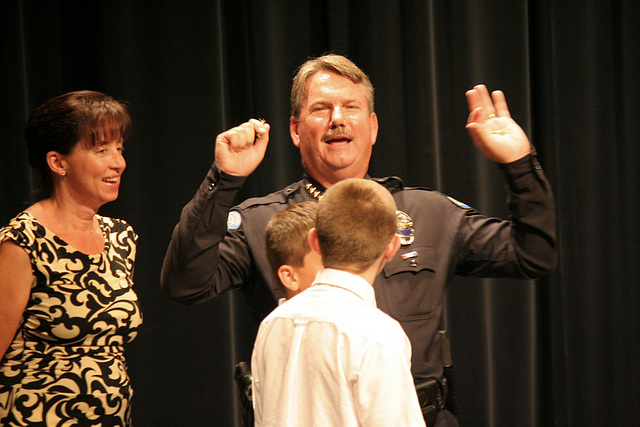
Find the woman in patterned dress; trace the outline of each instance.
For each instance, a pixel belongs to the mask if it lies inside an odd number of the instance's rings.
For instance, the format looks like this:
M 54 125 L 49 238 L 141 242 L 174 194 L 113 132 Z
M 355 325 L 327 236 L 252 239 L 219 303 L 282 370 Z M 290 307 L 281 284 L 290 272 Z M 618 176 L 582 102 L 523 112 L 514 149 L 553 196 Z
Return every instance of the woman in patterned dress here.
M 100 216 L 97 212 L 102 205 L 117 198 L 121 177 L 126 165 L 123 155 L 123 145 L 130 132 L 131 120 L 126 108 L 111 97 L 98 92 L 80 91 L 62 95 L 49 101 L 34 111 L 25 128 L 30 164 L 40 177 L 40 185 L 36 191 L 38 201 L 16 216 L 0 233 L 0 426 L 46 425 L 50 426 L 93 425 L 112 426 L 131 425 L 130 416 L 131 387 L 123 354 L 123 346 L 135 337 L 143 320 L 137 298 L 132 288 L 137 235 L 125 221 Z

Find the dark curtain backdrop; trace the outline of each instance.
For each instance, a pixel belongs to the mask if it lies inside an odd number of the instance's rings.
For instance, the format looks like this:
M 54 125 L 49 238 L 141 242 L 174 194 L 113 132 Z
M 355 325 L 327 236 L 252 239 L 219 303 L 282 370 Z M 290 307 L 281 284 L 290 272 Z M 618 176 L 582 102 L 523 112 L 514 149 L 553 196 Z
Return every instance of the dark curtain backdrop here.
M 242 198 L 274 191 L 301 177 L 299 155 L 288 136 L 288 95 L 293 71 L 306 57 L 336 50 L 349 56 L 370 75 L 375 86 L 380 131 L 370 170 L 372 176 L 399 175 L 408 185 L 434 187 L 491 215 L 505 217 L 503 180 L 499 170 L 473 147 L 464 128 L 468 112 L 464 92 L 478 82 L 505 91 L 511 112 L 536 146 L 557 199 L 560 252 L 559 269 L 547 279 L 536 281 L 457 279 L 449 289 L 445 325 L 452 339 L 463 426 L 634 426 L 640 424 L 640 389 L 639 190 L 640 48 L 638 1 L 469 0 L 345 1 L 331 0 L 89 1 L 3 0 L 0 7 L 1 55 L 1 96 L 0 219 L 3 225 L 30 202 L 31 181 L 21 131 L 29 111 L 56 95 L 78 89 L 100 90 L 129 103 L 135 128 L 126 148 L 128 165 L 119 199 L 100 212 L 129 220 L 140 236 L 135 281 L 146 319 L 138 337 L 126 352 L 135 392 L 134 415 L 137 426 L 238 426 L 238 404 L 232 376 L 235 363 L 249 359 L 255 327 L 240 293 L 230 293 L 200 306 L 183 306 L 166 299 L 159 288 L 159 274 L 164 252 L 183 205 L 190 200 L 212 161 L 215 135 L 252 117 L 265 117 L 271 125 L 271 141 L 265 160 L 244 187 Z

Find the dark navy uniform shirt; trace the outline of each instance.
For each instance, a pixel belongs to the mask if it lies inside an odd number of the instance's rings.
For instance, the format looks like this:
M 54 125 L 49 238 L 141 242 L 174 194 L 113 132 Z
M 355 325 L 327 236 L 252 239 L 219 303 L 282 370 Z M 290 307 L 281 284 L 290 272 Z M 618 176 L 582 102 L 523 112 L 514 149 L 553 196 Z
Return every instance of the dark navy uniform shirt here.
M 406 213 L 413 222 L 413 243 L 402 246 L 393 259 L 387 263 L 374 284 L 378 307 L 400 322 L 412 344 L 412 372 L 416 378 L 441 377 L 442 369 L 438 330 L 447 285 L 454 274 L 483 277 L 539 278 L 555 268 L 557 257 L 555 209 L 551 190 L 534 153 L 512 163 L 502 166 L 507 183 L 509 220 L 486 217 L 475 210 L 438 192 L 424 188 L 405 187 L 399 178 L 391 177 L 376 180 L 392 192 L 399 211 Z M 260 320 L 276 307 L 278 299 L 283 296 L 276 287 L 267 259 L 264 237 L 266 224 L 276 212 L 298 202 L 315 199 L 305 187 L 309 183 L 320 187 L 308 177 L 264 197 L 249 199 L 234 207 L 234 199 L 245 179 L 220 172 L 214 164 L 192 200 L 184 207 L 166 254 L 162 271 L 162 287 L 171 299 L 185 303 L 199 303 L 213 298 L 230 289 L 241 289 L 246 293 L 256 319 Z

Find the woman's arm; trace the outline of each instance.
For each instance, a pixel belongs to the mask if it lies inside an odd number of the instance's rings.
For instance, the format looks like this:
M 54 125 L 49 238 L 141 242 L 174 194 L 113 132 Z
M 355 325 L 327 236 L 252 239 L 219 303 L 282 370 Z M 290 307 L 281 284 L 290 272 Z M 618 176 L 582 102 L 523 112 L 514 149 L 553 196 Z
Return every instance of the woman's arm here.
M 31 265 L 28 254 L 22 248 L 12 241 L 6 241 L 0 245 L 0 359 L 3 358 L 13 339 L 19 326 L 29 298 L 33 276 Z

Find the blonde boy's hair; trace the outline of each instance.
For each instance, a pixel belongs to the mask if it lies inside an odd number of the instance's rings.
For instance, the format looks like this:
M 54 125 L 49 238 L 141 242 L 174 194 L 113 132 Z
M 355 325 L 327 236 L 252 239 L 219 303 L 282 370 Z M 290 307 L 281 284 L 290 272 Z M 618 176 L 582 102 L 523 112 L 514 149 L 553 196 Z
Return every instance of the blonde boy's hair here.
M 383 253 L 397 230 L 396 204 L 388 190 L 374 181 L 353 178 L 342 181 L 329 188 L 319 203 L 316 221 L 316 229 L 324 266 L 330 268 L 364 270 L 376 261 Z

